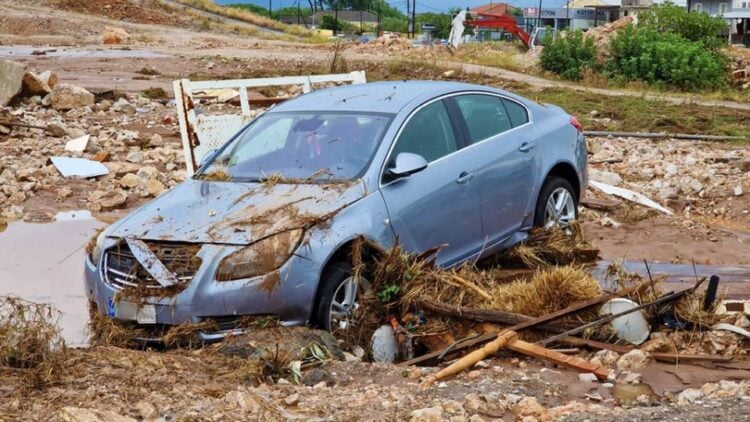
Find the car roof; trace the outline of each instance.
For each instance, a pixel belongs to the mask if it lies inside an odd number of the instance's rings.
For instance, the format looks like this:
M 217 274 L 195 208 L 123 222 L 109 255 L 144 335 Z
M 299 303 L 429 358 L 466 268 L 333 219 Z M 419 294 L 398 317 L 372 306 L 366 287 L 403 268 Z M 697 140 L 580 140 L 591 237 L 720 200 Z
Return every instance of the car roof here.
M 425 100 L 449 93 L 465 91 L 488 91 L 501 93 L 520 99 L 516 96 L 501 90 L 489 87 L 464 83 L 439 81 L 384 81 L 371 83 L 342 86 L 314 91 L 283 103 L 273 108 L 270 112 L 311 111 L 356 111 L 386 113 L 397 113 L 414 100 L 421 98 Z

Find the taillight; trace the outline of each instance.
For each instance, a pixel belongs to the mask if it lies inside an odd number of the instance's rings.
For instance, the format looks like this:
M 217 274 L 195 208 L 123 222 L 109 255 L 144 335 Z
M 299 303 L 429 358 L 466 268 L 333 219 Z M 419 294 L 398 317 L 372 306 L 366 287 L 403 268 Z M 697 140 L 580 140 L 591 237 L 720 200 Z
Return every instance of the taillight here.
M 582 126 L 578 120 L 575 116 L 570 116 L 570 124 L 574 126 L 579 132 L 582 132 L 583 130 Z

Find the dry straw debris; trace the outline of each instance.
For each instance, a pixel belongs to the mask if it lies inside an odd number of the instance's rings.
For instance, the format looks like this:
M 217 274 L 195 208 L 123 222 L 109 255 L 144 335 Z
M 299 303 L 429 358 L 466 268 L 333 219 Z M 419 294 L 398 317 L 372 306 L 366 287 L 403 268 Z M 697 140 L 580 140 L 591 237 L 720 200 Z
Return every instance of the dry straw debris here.
M 58 379 L 62 370 L 67 350 L 57 322 L 60 316 L 59 312 L 47 304 L 39 304 L 28 302 L 16 297 L 0 297 L 0 373 L 6 373 L 12 376 L 20 376 L 25 387 L 37 388 L 46 386 Z

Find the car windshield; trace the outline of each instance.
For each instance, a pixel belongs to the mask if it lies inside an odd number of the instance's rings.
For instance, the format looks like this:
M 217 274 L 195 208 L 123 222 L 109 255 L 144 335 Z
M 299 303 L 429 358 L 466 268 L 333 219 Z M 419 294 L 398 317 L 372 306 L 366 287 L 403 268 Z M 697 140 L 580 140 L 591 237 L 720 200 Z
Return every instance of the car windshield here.
M 196 177 L 202 179 L 217 179 L 239 181 L 261 181 L 273 178 L 277 180 L 305 180 L 328 181 L 351 180 L 362 176 L 391 119 L 390 115 L 364 113 L 317 112 L 292 113 L 268 113 L 258 118 L 216 155 Z

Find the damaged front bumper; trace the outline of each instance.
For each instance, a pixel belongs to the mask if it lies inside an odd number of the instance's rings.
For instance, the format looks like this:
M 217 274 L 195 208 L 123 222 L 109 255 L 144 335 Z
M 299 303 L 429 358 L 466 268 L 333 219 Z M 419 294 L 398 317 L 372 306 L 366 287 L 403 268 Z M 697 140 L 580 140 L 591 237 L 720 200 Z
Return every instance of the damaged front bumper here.
M 196 255 L 200 263 L 193 275 L 175 274 L 184 284 L 172 294 L 154 283 L 146 284 L 148 294 L 136 298 L 123 294 L 123 290 L 129 288 L 127 271 L 118 271 L 115 265 L 107 261 L 120 241 L 116 239 L 107 239 L 98 259 L 101 265 L 97 266 L 89 256 L 85 261 L 85 286 L 87 295 L 98 312 L 114 319 L 147 328 L 153 328 L 185 324 L 199 324 L 206 321 L 214 321 L 219 330 L 210 332 L 199 332 L 198 337 L 204 341 L 216 341 L 231 333 L 241 331 L 237 324 L 241 321 L 259 317 L 277 318 L 283 325 L 304 325 L 311 315 L 320 268 L 315 262 L 300 255 L 294 255 L 271 275 L 277 281 L 271 286 L 267 285 L 269 274 L 251 278 L 231 281 L 216 281 L 217 268 L 222 259 L 243 247 L 207 244 L 197 247 Z M 158 334 L 153 337 L 141 340 L 158 341 Z

